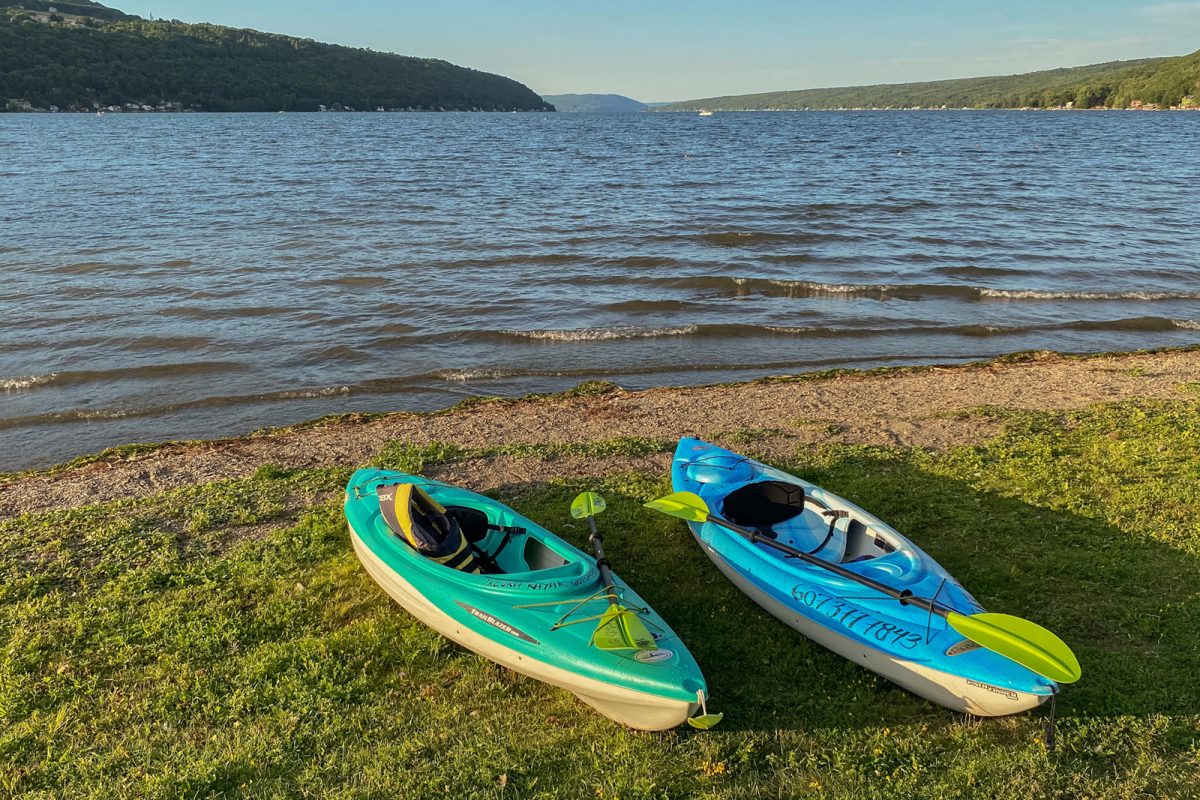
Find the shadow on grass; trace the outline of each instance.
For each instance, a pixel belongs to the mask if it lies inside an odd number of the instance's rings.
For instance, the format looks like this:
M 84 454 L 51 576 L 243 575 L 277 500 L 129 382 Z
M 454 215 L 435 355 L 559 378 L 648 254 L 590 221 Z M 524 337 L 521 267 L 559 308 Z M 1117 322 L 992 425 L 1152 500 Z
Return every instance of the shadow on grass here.
M 818 465 L 791 464 L 792 470 L 878 514 L 914 540 L 959 579 L 988 609 L 1027 617 L 1054 630 L 1077 651 L 1085 677 L 1062 693 L 1057 710 L 1063 731 L 1090 718 L 1194 713 L 1200 698 L 1200 562 L 1186 552 L 1078 514 L 1047 510 L 930 471 L 904 454 L 871 455 L 849 447 L 849 452 Z M 685 525 L 640 507 L 650 495 L 670 490 L 665 481 L 629 476 L 607 481 L 608 510 L 602 520 L 608 554 L 620 574 L 674 627 L 705 671 L 715 707 L 726 711 L 723 730 L 767 730 L 957 722 L 963 717 L 921 699 L 813 643 L 763 611 L 725 579 L 694 542 Z M 507 486 L 500 494 L 584 549 L 585 533 L 568 518 L 566 506 L 582 483 L 549 487 Z M 1196 735 L 1190 721 L 1179 721 L 1179 746 Z

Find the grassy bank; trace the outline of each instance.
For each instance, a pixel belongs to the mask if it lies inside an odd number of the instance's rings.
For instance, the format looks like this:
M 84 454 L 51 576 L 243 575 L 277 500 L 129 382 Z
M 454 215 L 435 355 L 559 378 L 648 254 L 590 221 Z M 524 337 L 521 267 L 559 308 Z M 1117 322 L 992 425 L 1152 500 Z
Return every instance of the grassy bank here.
M 940 451 L 829 444 L 774 462 L 852 499 L 913 536 L 991 608 L 1030 617 L 1052 628 L 1077 649 L 1085 675 L 1059 702 L 1059 751 L 1043 749 L 1041 714 L 974 722 L 923 702 L 820 648 L 773 620 L 729 585 L 699 552 L 682 525 L 642 509 L 641 501 L 669 489 L 664 474 L 627 473 L 590 484 L 610 501 L 604 521 L 608 553 L 619 571 L 673 624 L 701 663 L 725 722 L 712 732 L 631 733 L 588 711 L 568 694 L 503 670 L 451 644 L 398 609 L 365 575 L 349 548 L 339 493 L 353 466 L 288 471 L 268 464 L 249 477 L 69 510 L 40 511 L 0 523 L 0 794 L 49 797 L 559 797 L 563 798 L 758 797 L 1195 797 L 1200 789 L 1200 397 L 1176 400 L 1123 402 L 1074 412 L 1017 412 L 987 407 L 969 413 L 1002 423 L 1002 433 L 981 445 Z M 627 437 L 577 446 L 495 446 L 494 452 L 394 442 L 378 461 L 409 471 L 491 455 L 520 459 L 609 458 L 658 452 L 670 443 Z M 584 485 L 566 478 L 556 483 L 501 486 L 496 495 L 583 546 L 585 534 L 568 516 L 568 502 Z M 751 454 L 759 444 L 753 429 L 729 435 Z

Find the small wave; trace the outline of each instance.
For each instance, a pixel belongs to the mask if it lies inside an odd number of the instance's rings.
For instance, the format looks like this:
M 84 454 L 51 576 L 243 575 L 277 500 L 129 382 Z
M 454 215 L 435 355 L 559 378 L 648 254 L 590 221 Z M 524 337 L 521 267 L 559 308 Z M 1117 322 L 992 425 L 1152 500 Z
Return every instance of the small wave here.
M 392 281 L 388 277 L 380 275 L 366 276 L 346 275 L 328 281 L 322 280 L 306 281 L 305 285 L 319 286 L 328 284 L 351 288 L 379 288 L 387 285 Z
M 703 308 L 705 304 L 683 300 L 667 299 L 650 300 L 636 299 L 609 303 L 601 306 L 602 310 L 623 313 L 641 313 L 683 311 L 694 310 Z
M 956 284 L 902 284 L 836 283 L 768 278 L 699 275 L 674 278 L 643 276 L 593 279 L 585 277 L 574 279 L 573 283 L 609 283 L 630 284 L 696 292 L 713 292 L 728 296 L 740 296 L 755 294 L 768 297 L 805 298 L 835 298 L 889 300 L 955 299 L 969 301 L 1163 301 L 1200 299 L 1200 292 L 1137 291 L 1105 292 L 1059 291 L 1024 289 L 1005 289 Z
M 1025 300 L 1063 300 L 1108 301 L 1132 300 L 1139 301 L 1184 300 L 1200 299 L 1200 292 L 1147 292 L 1143 291 L 1123 292 L 1077 292 L 980 288 L 976 290 L 982 299 Z
M 259 394 L 226 396 L 211 396 L 188 401 L 152 406 L 140 406 L 97 408 L 77 408 L 9 418 L 0 418 L 0 430 L 41 425 L 166 416 L 187 410 L 236 406 L 285 401 L 322 399 L 353 394 L 354 388 L 342 385 L 307 389 L 284 390 Z
M 738 231 L 734 232 L 708 233 L 699 234 L 697 238 L 703 243 L 716 247 L 735 248 L 768 244 L 774 245 L 801 244 L 833 240 L 844 241 L 853 238 L 842 234 L 798 232 Z M 680 237 L 666 237 L 674 240 Z
M 830 256 L 824 256 L 818 257 L 808 253 L 785 253 L 781 254 L 760 254 L 756 259 L 764 263 L 794 266 L 807 265 L 817 261 L 827 264 L 836 263 L 840 257 Z
M 417 330 L 415 326 L 409 324 L 398 322 L 387 322 L 368 329 L 370 333 L 388 335 L 395 335 L 412 333 Z M 391 313 L 406 310 L 399 305 L 396 310 L 386 306 L 382 308 L 380 313 Z
M 122 350 L 138 352 L 143 351 L 166 350 L 182 351 L 200 349 L 211 345 L 213 341 L 210 337 L 202 336 L 164 336 L 146 335 L 117 340 L 117 346 Z
M 445 370 L 434 373 L 435 377 L 446 381 L 461 382 L 465 383 L 476 380 L 500 379 L 540 373 L 524 372 L 513 370 L 506 370 L 491 368 L 474 368 L 471 369 Z
M 990 267 L 975 265 L 961 265 L 957 266 L 949 266 L 935 267 L 931 271 L 945 276 L 963 278 L 979 278 L 1008 276 L 1025 274 L 1024 270 L 1012 268 L 998 267 Z
M 116 368 L 108 370 L 66 370 L 35 376 L 0 379 L 0 388 L 9 391 L 51 386 L 79 385 L 96 382 L 113 382 L 127 380 L 165 378 L 177 378 L 218 373 L 239 372 L 247 369 L 246 365 L 236 362 L 203 362 L 193 362 L 147 365 L 136 367 Z
M 340 344 L 312 351 L 304 357 L 307 363 L 322 364 L 335 361 L 358 362 L 370 360 L 373 356 L 359 348 Z
M 1194 320 L 1172 320 L 1173 324 L 1179 328 L 1189 330 L 1200 330 L 1200 321 Z
M 508 255 L 495 255 L 484 258 L 461 258 L 439 262 L 438 266 L 444 268 L 480 268 L 518 266 L 558 266 L 590 262 L 591 258 L 585 255 L 560 252 L 551 253 L 520 253 Z M 568 244 L 591 245 L 596 242 L 583 238 L 564 241 Z
M 653 269 L 674 267 L 679 263 L 676 259 L 663 256 L 626 256 L 608 260 L 607 264 L 614 266 L 637 269 Z
M 260 396 L 255 399 L 273 400 L 315 399 L 352 394 L 350 386 L 342 386 L 324 387 L 315 389 L 295 390 L 288 390 Z
M 242 288 L 237 289 L 217 290 L 213 289 L 195 290 L 186 295 L 186 299 L 191 300 L 224 299 L 241 296 L 245 294 L 246 290 Z
M 170 316 L 178 316 L 204 320 L 279 316 L 291 313 L 296 309 L 286 306 L 255 306 L 229 307 L 183 306 L 163 308 L 159 313 Z
M 696 333 L 699 328 L 695 325 L 647 329 L 631 327 L 563 329 L 511 330 L 499 331 L 501 335 L 526 339 L 566 342 L 622 340 L 674 336 L 684 336 Z
M 46 269 L 50 273 L 60 275 L 87 275 L 95 272 L 108 273 L 125 273 L 137 271 L 144 272 L 146 266 L 135 262 L 89 261 L 81 261 L 60 264 Z
M 44 375 L 22 376 L 0 379 L 0 389 L 6 392 L 17 391 L 31 388 L 52 383 L 59 373 L 50 373 Z
M 1146 316 L 1113 320 L 1079 320 L 1046 327 L 1051 330 L 1062 329 L 1088 331 L 1123 331 L 1146 332 L 1164 332 L 1185 329 L 1178 321 L 1156 316 Z
M 579 343 L 678 337 L 691 337 L 709 339 L 725 339 L 763 337 L 798 337 L 818 339 L 853 339 L 879 337 L 937 336 L 983 337 L 1008 336 L 1067 330 L 1098 331 L 1163 332 L 1194 328 L 1190 320 L 1178 321 L 1155 316 L 1101 320 L 1077 320 L 1040 325 L 1010 326 L 990 324 L 918 324 L 905 326 L 879 327 L 785 326 L 747 323 L 721 323 L 649 328 L 629 327 L 562 329 L 509 330 L 482 330 L 459 333 L 458 337 L 488 342 L 538 341 L 560 343 Z

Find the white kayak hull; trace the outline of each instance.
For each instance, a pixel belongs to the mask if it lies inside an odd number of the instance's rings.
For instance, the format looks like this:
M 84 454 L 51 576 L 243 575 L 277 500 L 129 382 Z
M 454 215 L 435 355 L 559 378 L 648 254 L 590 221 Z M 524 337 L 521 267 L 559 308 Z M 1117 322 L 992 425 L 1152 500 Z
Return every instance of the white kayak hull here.
M 1015 691 L 1009 688 L 989 685 L 893 656 L 858 642 L 810 619 L 765 593 L 760 586 L 747 579 L 710 548 L 692 529 L 693 536 L 706 554 L 728 579 L 760 606 L 784 623 L 833 652 L 878 674 L 917 695 L 954 711 L 981 717 L 1003 716 L 1028 711 L 1049 699 L 1049 695 Z
M 569 691 L 600 713 L 628 727 L 639 730 L 667 730 L 683 723 L 699 709 L 699 704 L 655 695 L 599 681 L 526 656 L 466 627 L 436 606 L 395 571 L 390 568 L 367 547 L 351 526 L 350 533 L 356 555 L 374 581 L 398 604 L 423 623 L 465 648 L 517 672 Z

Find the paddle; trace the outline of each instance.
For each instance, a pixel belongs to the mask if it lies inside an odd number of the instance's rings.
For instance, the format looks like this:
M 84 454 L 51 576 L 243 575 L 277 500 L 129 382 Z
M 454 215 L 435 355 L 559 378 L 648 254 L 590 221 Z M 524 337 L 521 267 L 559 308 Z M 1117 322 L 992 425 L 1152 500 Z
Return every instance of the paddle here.
M 595 516 L 605 510 L 606 504 L 602 497 L 592 492 L 585 492 L 578 495 L 571 504 L 571 515 L 577 519 L 587 518 L 590 530 L 589 540 L 597 556 L 597 564 L 610 606 L 601 617 L 592 641 L 599 648 L 605 650 L 656 650 L 655 640 L 636 612 L 622 605 L 617 597 L 610 567 L 603 550 L 603 540 L 597 530 Z
M 571 515 L 577 519 L 584 518 L 588 520 L 590 531 L 589 539 L 598 557 L 597 566 L 600 572 L 610 606 L 601 619 L 593 636 L 593 643 L 602 649 L 612 650 L 625 649 L 652 650 L 657 648 L 654 638 L 635 612 L 620 605 L 617 597 L 609 563 L 603 552 L 603 541 L 597 530 L 594 517 L 607 508 L 604 499 L 596 493 L 584 492 L 577 496 L 571 506 Z M 706 708 L 704 692 L 698 689 L 697 698 L 702 713 L 687 719 L 688 725 L 701 730 L 711 729 L 723 719 L 723 713 L 709 713 Z
M 743 527 L 713 515 L 702 498 L 691 492 L 677 492 L 645 504 L 650 508 L 671 516 L 693 522 L 711 522 L 746 537 L 753 543 L 761 543 L 898 600 L 901 604 L 915 606 L 944 618 L 953 629 L 975 643 L 1004 656 L 1040 675 L 1059 683 L 1073 683 L 1081 677 L 1081 670 L 1076 657 L 1066 644 L 1050 631 L 1030 621 L 1010 615 L 997 613 L 962 614 L 931 599 L 916 596 L 906 590 L 899 590 L 764 536 L 754 529 Z

